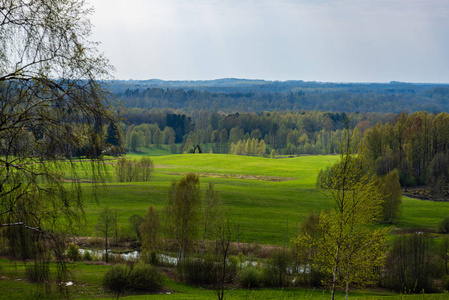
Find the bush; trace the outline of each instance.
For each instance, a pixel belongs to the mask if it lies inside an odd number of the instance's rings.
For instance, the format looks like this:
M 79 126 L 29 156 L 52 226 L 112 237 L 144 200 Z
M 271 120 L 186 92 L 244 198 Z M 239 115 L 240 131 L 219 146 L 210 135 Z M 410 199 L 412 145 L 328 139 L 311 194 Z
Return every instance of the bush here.
M 397 292 L 410 293 L 432 292 L 435 291 L 434 283 L 437 276 L 436 272 L 440 269 L 434 258 L 432 240 L 424 235 L 414 234 L 398 237 L 394 242 L 392 247 L 387 256 L 385 277 L 383 278 L 385 286 Z
M 245 268 L 239 272 L 238 277 L 239 285 L 243 288 L 256 288 L 260 287 L 260 280 L 261 274 L 260 276 L 260 271 L 254 267 L 248 267 L 246 268 Z
M 128 276 L 128 271 L 125 265 L 119 264 L 111 267 L 106 273 L 103 279 L 103 287 L 108 290 L 115 292 L 121 292 L 125 290 L 128 286 L 129 284 Z
M 85 249 L 83 256 L 83 260 L 88 261 L 92 261 L 93 259 L 92 255 L 91 255 L 90 251 L 86 250 Z
M 152 292 L 159 291 L 163 286 L 164 281 L 163 276 L 159 273 L 155 267 L 149 265 L 141 264 L 137 265 L 131 270 L 121 263 L 112 267 L 106 273 L 103 279 L 103 287 L 111 291 L 119 293 L 128 290 L 147 292 Z
M 179 267 L 180 274 L 182 279 L 186 282 L 192 284 L 204 285 L 208 285 L 213 284 L 217 282 L 217 263 L 210 257 L 206 257 L 205 259 L 195 258 L 187 258 Z
M 162 275 L 158 271 L 155 267 L 150 265 L 140 264 L 136 265 L 129 276 L 129 282 L 128 289 L 136 291 L 149 292 L 154 292 L 158 291 L 162 288 L 164 283 L 164 279 Z
M 449 216 L 445 216 L 439 224 L 439 225 L 438 229 L 440 233 L 448 234 L 449 232 Z
M 76 245 L 72 243 L 70 243 L 67 250 L 67 256 L 70 260 L 75 261 L 76 261 L 80 260 L 81 256 L 79 250 L 79 246 Z
M 27 280 L 31 282 L 40 283 L 49 281 L 49 267 L 48 263 L 36 262 L 34 264 L 26 266 L 25 275 Z
M 292 259 L 288 251 L 284 250 L 276 250 L 267 261 L 266 265 L 262 270 L 262 280 L 265 286 L 270 287 L 281 287 L 288 286 L 288 270 L 292 264 Z

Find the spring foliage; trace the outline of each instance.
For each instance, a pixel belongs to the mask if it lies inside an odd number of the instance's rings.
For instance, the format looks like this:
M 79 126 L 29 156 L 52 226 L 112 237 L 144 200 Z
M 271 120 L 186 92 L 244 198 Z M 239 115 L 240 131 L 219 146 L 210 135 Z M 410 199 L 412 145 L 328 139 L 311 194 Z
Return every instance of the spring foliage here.
M 363 151 L 358 149 L 358 143 L 357 132 L 345 131 L 340 148 L 340 161 L 332 167 L 331 176 L 318 179 L 325 191 L 334 201 L 334 209 L 321 213 L 318 225 L 318 235 L 312 235 L 305 231 L 298 236 L 295 242 L 298 248 L 307 253 L 307 248 L 312 248 L 316 251 L 308 251 L 312 256 L 313 264 L 330 275 L 328 283 L 331 287 L 333 300 L 335 291 L 338 286 L 344 286 L 348 295 L 349 286 L 356 285 L 362 286 L 372 282 L 379 276 L 373 271 L 384 264 L 385 258 L 386 229 L 373 229 L 369 226 L 374 223 L 381 210 L 381 196 L 378 186 L 371 178 Z

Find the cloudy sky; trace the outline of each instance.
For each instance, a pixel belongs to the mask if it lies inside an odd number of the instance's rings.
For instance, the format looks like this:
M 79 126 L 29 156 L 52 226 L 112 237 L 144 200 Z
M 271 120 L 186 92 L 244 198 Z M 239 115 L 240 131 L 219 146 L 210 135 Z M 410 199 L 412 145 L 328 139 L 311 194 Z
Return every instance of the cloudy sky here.
M 445 0 L 87 0 L 96 9 L 91 19 L 94 26 L 92 39 L 101 42 L 100 48 L 116 67 L 115 78 L 122 79 L 204 80 L 230 77 L 273 80 L 295 80 L 337 82 L 385 82 L 392 81 L 449 83 L 449 1 Z

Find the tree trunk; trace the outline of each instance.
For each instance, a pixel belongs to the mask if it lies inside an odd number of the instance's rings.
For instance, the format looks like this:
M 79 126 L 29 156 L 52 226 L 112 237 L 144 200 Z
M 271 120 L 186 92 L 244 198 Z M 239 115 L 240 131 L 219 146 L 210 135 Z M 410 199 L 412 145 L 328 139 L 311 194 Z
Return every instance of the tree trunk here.
M 346 281 L 346 290 L 345 299 L 348 300 L 349 286 L 349 281 Z

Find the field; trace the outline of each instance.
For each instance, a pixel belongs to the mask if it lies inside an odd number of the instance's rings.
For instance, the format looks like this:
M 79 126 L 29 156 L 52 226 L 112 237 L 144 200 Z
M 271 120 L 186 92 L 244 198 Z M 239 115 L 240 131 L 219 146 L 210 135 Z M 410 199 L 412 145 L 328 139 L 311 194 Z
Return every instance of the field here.
M 190 172 L 199 173 L 202 189 L 206 188 L 209 182 L 213 182 L 222 200 L 224 208 L 234 222 L 243 228 L 241 241 L 251 243 L 285 245 L 287 235 L 292 238 L 296 231 L 296 226 L 304 219 L 308 212 L 318 212 L 332 207 L 332 200 L 315 188 L 316 177 L 319 170 L 335 162 L 339 156 L 307 156 L 276 159 L 215 154 L 187 154 L 179 155 L 152 156 L 156 166 L 150 182 L 140 183 L 118 183 L 113 181 L 113 172 L 111 168 L 109 181 L 98 192 L 98 203 L 93 197 L 89 184 L 85 184 L 87 221 L 86 226 L 80 235 L 95 236 L 94 228 L 101 209 L 106 206 L 118 209 L 120 226 L 124 229 L 129 227 L 128 218 L 133 214 L 143 215 L 149 205 L 153 205 L 156 209 L 161 210 L 166 200 L 168 188 L 172 180 L 178 180 L 184 175 Z M 436 229 L 440 220 L 449 212 L 449 203 L 425 201 L 404 197 L 401 216 L 391 228 Z M 132 159 L 139 155 L 127 155 Z
M 95 198 L 90 182 L 83 183 L 83 188 L 86 199 L 85 205 L 86 217 L 85 225 L 79 233 L 80 236 L 96 236 L 95 227 L 99 214 L 104 207 L 110 207 L 118 210 L 119 227 L 123 233 L 130 234 L 128 218 L 133 214 L 143 215 L 150 204 L 160 211 L 164 207 L 170 183 L 190 172 L 199 173 L 202 189 L 206 188 L 209 182 L 213 182 L 222 200 L 224 209 L 234 223 L 240 225 L 242 232 L 239 242 L 264 245 L 286 245 L 295 234 L 297 227 L 310 211 L 317 212 L 332 208 L 332 200 L 315 188 L 316 177 L 319 170 L 337 161 L 339 156 L 307 156 L 275 159 L 215 154 L 164 155 L 163 150 L 157 150 L 157 156 L 150 152 L 143 155 L 151 155 L 155 168 L 150 182 L 119 183 L 114 181 L 113 166 L 114 160 L 105 161 L 109 174 L 103 187 L 98 190 Z M 402 215 L 392 227 L 394 229 L 435 230 L 439 221 L 449 212 L 449 203 L 424 201 L 403 197 Z M 110 294 L 105 294 L 100 286 L 102 275 L 111 266 L 77 263 L 70 266 L 75 277 L 75 286 L 67 288 L 78 298 L 107 297 L 114 297 Z M 0 263 L 0 274 L 6 278 L 0 279 L 0 298 L 28 299 L 33 298 L 38 286 L 15 280 L 23 278 L 24 264 L 3 259 Z M 229 299 L 329 299 L 329 293 L 317 290 L 287 289 L 266 289 L 253 291 L 237 289 L 230 292 Z M 167 285 L 169 289 L 176 292 L 169 295 L 128 295 L 125 299 L 215 299 L 214 291 L 182 284 L 167 279 Z M 396 295 L 384 292 L 350 292 L 350 299 L 449 299 L 448 294 L 424 295 Z M 81 175 L 82 180 L 89 180 L 87 168 Z M 138 158 L 141 154 L 131 154 L 127 158 Z M 344 293 L 339 293 L 336 299 L 343 299 Z

